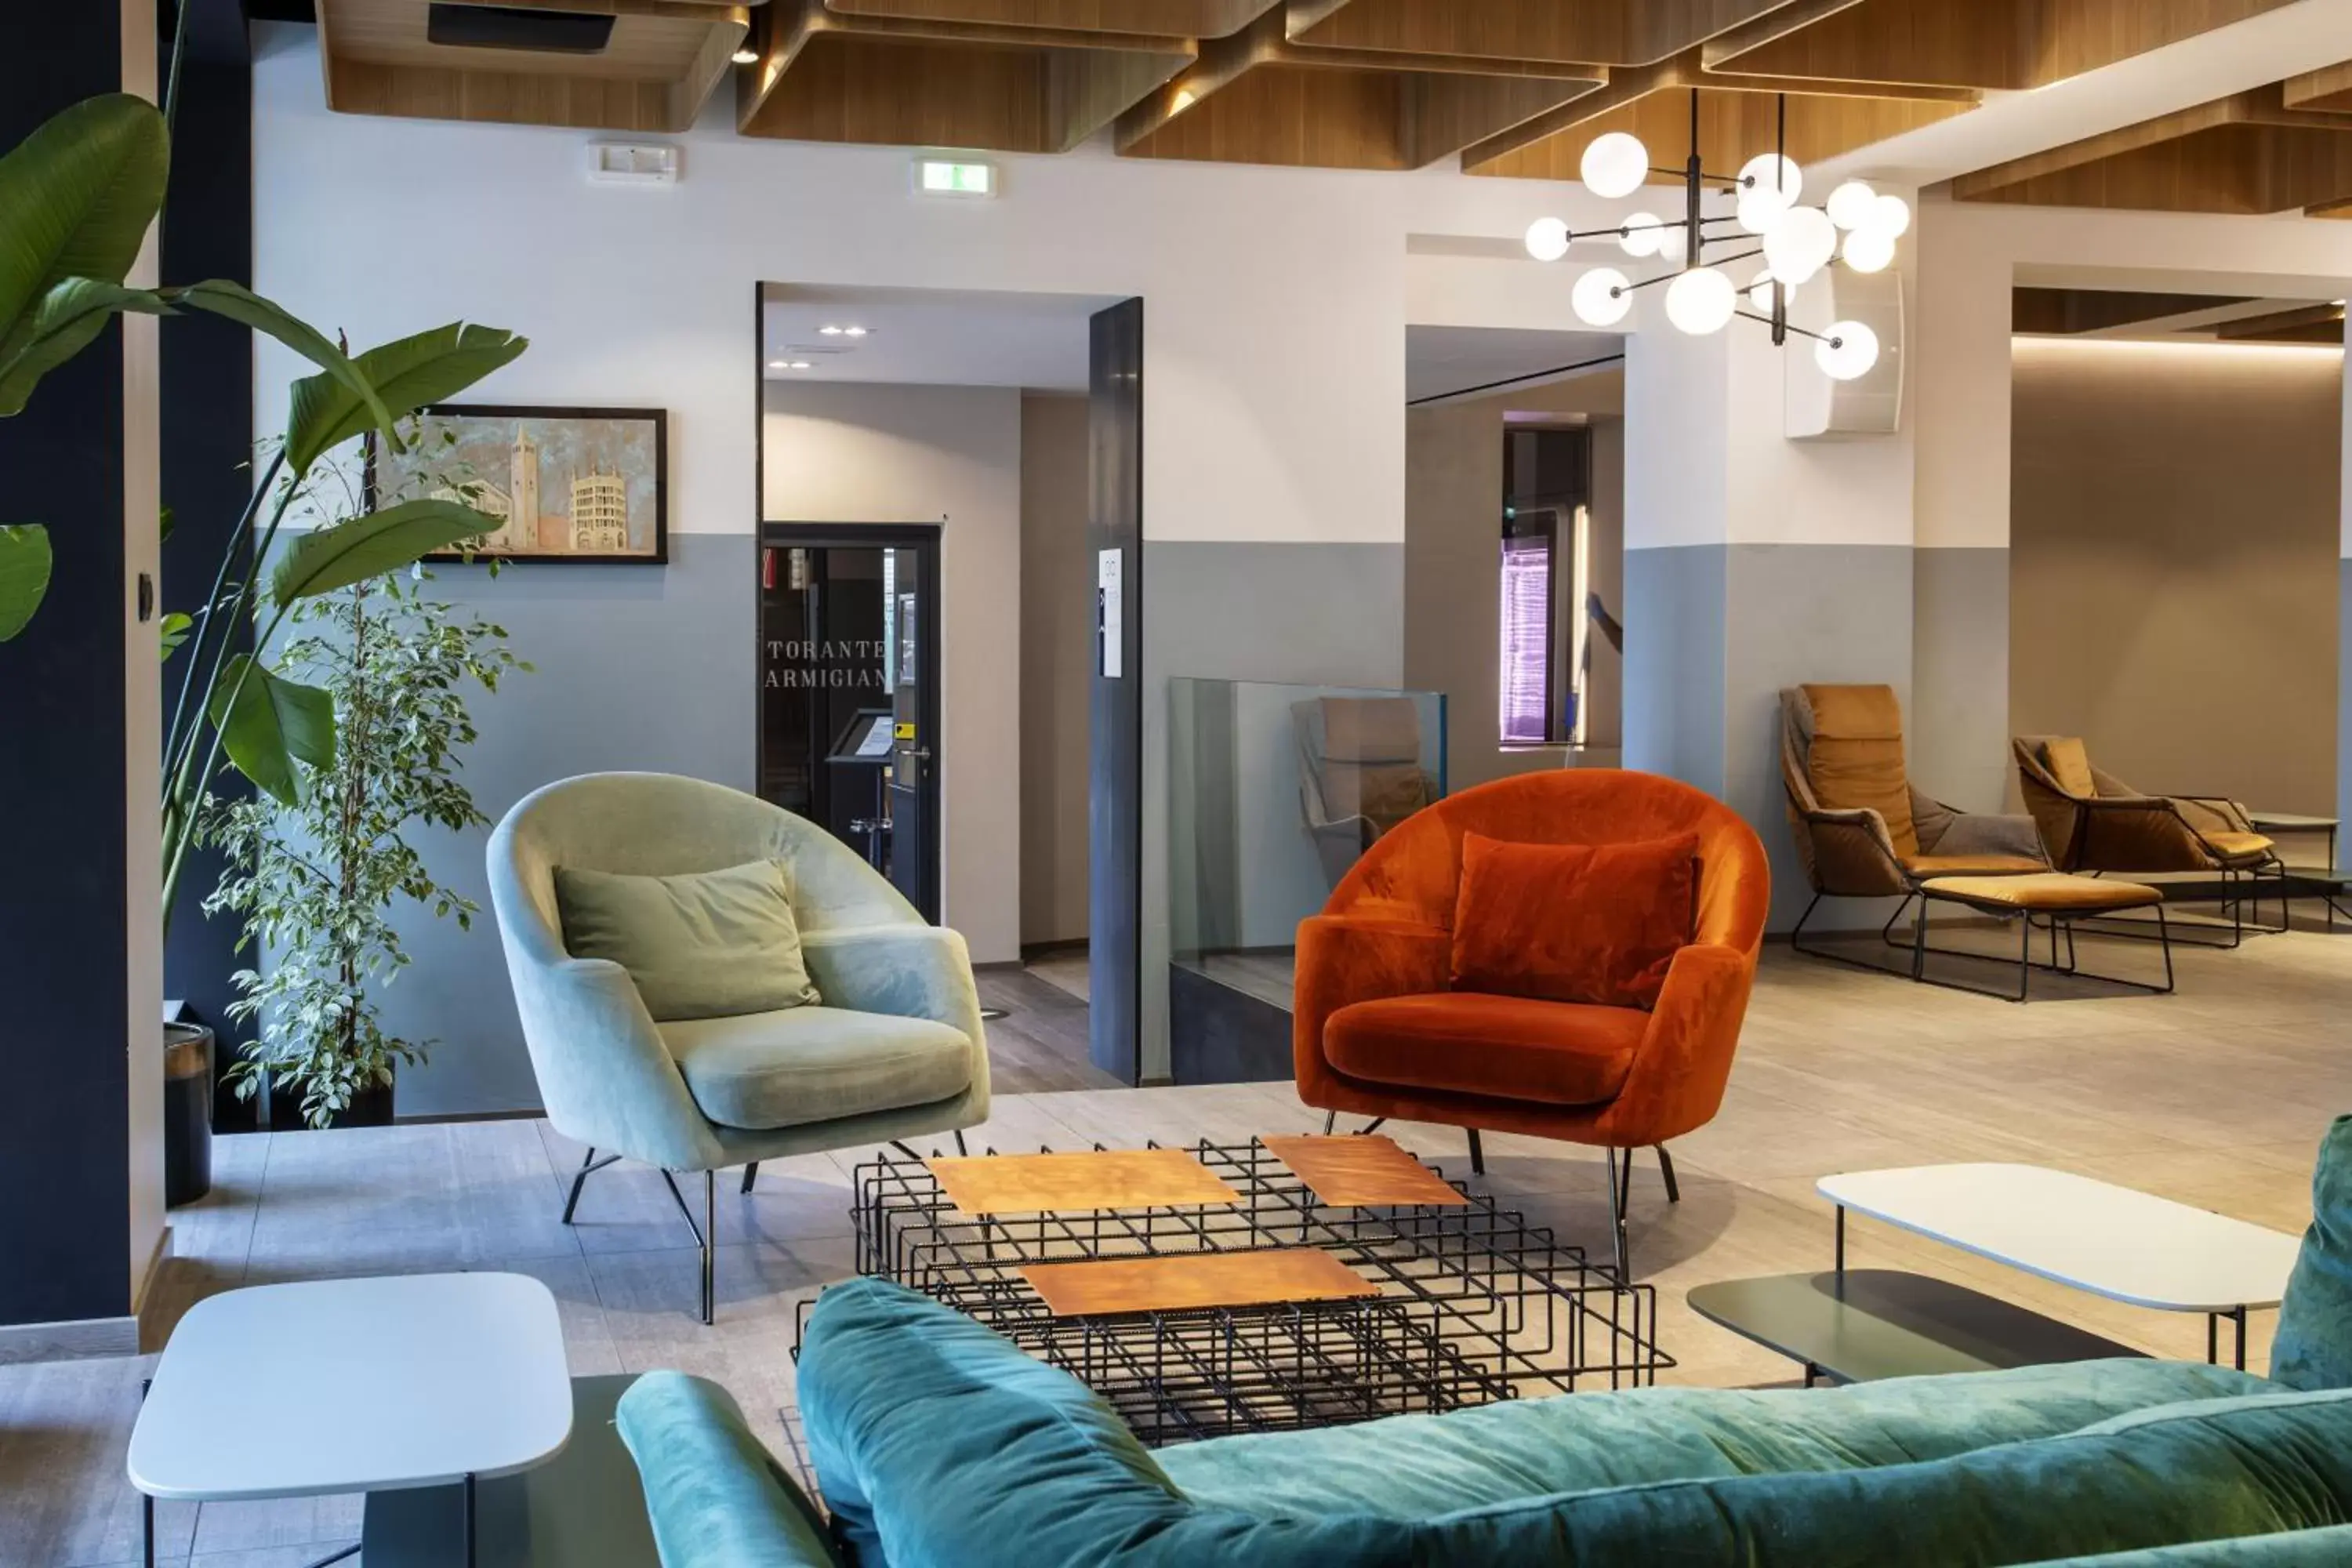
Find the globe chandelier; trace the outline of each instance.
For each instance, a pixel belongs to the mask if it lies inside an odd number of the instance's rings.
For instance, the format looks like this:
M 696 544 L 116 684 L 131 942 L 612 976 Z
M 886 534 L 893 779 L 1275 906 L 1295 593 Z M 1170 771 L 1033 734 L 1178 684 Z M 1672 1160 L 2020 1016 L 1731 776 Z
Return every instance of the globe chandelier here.
M 1577 278 L 1570 300 L 1577 317 L 1593 327 L 1613 327 L 1630 312 L 1635 291 L 1664 284 L 1666 319 L 1685 334 L 1705 335 L 1722 330 L 1735 316 L 1768 325 L 1774 345 L 1785 346 L 1792 334 L 1811 341 L 1816 364 L 1833 380 L 1853 380 L 1869 372 L 1880 355 L 1878 337 L 1866 323 L 1843 319 L 1817 332 L 1790 322 L 1788 310 L 1796 289 L 1834 263 L 1862 274 L 1881 272 L 1895 259 L 1895 243 L 1912 222 L 1908 204 L 1855 179 L 1840 184 L 1820 208 L 1800 205 L 1804 174 L 1785 153 L 1786 99 L 1780 98 L 1775 151 L 1750 159 L 1734 177 L 1706 172 L 1699 153 L 1699 93 L 1691 91 L 1691 148 L 1682 170 L 1654 166 L 1644 143 L 1628 132 L 1605 132 L 1585 149 L 1580 163 L 1583 185 L 1607 201 L 1631 197 L 1654 174 L 1680 174 L 1684 184 L 1683 216 L 1669 220 L 1646 211 L 1632 213 L 1617 226 L 1577 232 L 1558 217 L 1538 218 L 1524 237 L 1528 254 L 1544 262 L 1562 259 L 1578 241 L 1612 238 L 1628 258 L 1659 258 L 1675 268 L 1635 282 L 1616 267 L 1594 267 Z M 1735 211 L 1710 215 L 1702 210 L 1711 184 L 1735 196 Z M 1763 264 L 1744 289 L 1748 310 L 1727 268 L 1760 258 Z M 1709 247 L 1748 246 L 1728 256 Z

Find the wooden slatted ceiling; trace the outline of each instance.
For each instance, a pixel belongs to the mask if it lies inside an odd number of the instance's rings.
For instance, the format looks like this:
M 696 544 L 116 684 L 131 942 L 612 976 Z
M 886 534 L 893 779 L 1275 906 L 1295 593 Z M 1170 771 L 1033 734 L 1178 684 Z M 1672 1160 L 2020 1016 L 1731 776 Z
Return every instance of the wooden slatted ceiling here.
M 2352 115 L 2286 108 L 2281 85 L 2273 84 L 1961 176 L 1951 184 L 1956 199 L 2030 205 L 2131 208 L 2252 215 L 2335 206 L 2352 192 Z
M 829 0 L 829 8 L 842 15 L 887 17 L 1202 38 L 1223 37 L 1239 29 L 1281 0 Z
M 761 60 L 739 78 L 737 127 L 743 135 L 832 142 L 945 146 L 1022 153 L 1061 153 L 1087 139 L 1140 97 L 1193 61 L 1196 47 L 1190 37 L 989 21 L 922 19 L 846 13 L 815 0 L 774 0 Z
M 1403 169 L 1426 165 L 1474 141 L 1594 89 L 1606 73 L 1598 67 L 1547 62 L 1474 60 L 1455 54 L 1406 58 L 1355 47 L 1311 47 L 1291 39 L 1283 13 L 1270 11 L 1238 34 L 1203 45 L 1201 59 L 1119 118 L 1114 142 L 1124 155 L 1374 169 Z
M 1826 7 L 1810 25 L 1780 34 L 1770 16 L 1750 35 L 1718 39 L 1707 48 L 1709 68 L 1727 73 L 1964 86 L 2014 91 L 2040 87 L 2248 18 L 2293 0 L 1980 0 L 1961 6 L 1949 0 L 1848 0 Z
M 1790 153 L 1813 163 L 1965 112 L 1984 92 L 2040 86 L 2254 16 L 2294 0 L 773 0 L 758 13 L 759 65 L 737 72 L 739 131 L 756 137 L 1063 152 L 1108 126 L 1123 155 L 1380 169 L 1412 169 L 1459 153 L 1468 173 L 1505 176 L 1572 178 L 1584 144 L 1604 130 L 1633 129 L 1673 164 L 1685 149 L 1690 94 L 1700 95 L 1703 155 L 1711 167 L 1733 167 L 1771 142 L 1774 94 L 1787 91 Z M 614 15 L 613 43 L 597 56 L 447 47 L 425 39 L 426 0 L 319 0 L 329 104 L 349 111 L 668 132 L 688 126 L 754 18 L 724 0 L 499 0 L 510 6 Z M 1965 200 L 2352 216 L 2352 62 L 1963 177 L 1953 188 Z
M 328 107 L 343 112 L 674 132 L 688 129 L 751 26 L 745 6 L 668 0 L 504 0 L 515 8 L 612 15 L 615 19 L 607 48 L 594 55 L 447 47 L 427 41 L 427 0 L 319 0 L 317 11 Z

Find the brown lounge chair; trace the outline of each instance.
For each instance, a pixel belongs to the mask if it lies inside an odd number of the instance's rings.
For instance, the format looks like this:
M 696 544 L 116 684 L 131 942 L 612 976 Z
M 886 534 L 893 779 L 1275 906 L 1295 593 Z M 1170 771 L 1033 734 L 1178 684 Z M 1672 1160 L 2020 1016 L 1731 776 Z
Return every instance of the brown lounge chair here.
M 2011 740 L 2021 793 L 2053 865 L 2062 871 L 2092 874 L 2210 873 L 2223 883 L 2222 901 L 2232 916 L 2229 946 L 2234 947 L 2244 932 L 2244 892 L 2239 886 L 2271 869 L 2284 874 L 2271 839 L 2254 831 L 2243 805 L 2224 797 L 2146 795 L 2091 764 L 2080 737 L 2025 736 Z
M 1889 686 L 1808 684 L 1781 691 L 1781 761 L 1788 810 L 1800 858 L 1813 894 L 1790 937 L 1796 952 L 1868 968 L 1883 967 L 1801 942 L 1805 924 L 1824 897 L 1895 898 L 1901 900 L 1881 933 L 1885 940 L 1929 879 L 2033 874 L 2052 869 L 2031 816 L 1964 813 L 1943 804 L 1913 787 L 1906 775 L 1899 704 Z

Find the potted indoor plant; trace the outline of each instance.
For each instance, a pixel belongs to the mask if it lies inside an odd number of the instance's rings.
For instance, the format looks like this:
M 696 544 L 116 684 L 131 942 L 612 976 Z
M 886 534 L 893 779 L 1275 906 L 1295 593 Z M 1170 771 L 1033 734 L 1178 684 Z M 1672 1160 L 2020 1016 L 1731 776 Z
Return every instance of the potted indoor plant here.
M 204 909 L 237 914 L 269 962 L 238 973 L 232 1017 L 259 1022 L 259 1043 L 229 1074 L 236 1094 L 248 1099 L 261 1088 L 299 1097 L 302 1121 L 312 1127 L 389 1122 L 396 1066 L 420 1060 L 429 1042 L 404 1040 L 384 1031 L 377 993 L 409 962 L 392 915 L 408 904 L 469 926 L 477 906 L 435 879 L 410 837 L 418 826 L 457 830 L 488 824 L 457 775 L 458 752 L 477 736 L 465 702 L 468 687 L 494 692 L 504 674 L 527 668 L 508 647 L 503 627 L 429 596 L 429 574 L 416 567 L 413 580 L 390 573 L 304 602 L 288 618 L 292 636 L 277 656 L 279 669 L 329 695 L 338 745 L 323 763 L 300 763 L 304 786 L 292 805 L 266 794 L 205 805 L 201 831 L 226 849 L 227 868 Z M 273 1109 L 272 1126 L 290 1121 Z

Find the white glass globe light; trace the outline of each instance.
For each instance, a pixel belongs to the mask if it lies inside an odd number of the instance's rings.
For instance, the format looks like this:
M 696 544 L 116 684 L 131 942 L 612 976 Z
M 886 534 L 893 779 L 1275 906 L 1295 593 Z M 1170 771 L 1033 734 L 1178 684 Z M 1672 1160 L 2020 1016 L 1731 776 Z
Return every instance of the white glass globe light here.
M 1882 270 L 1893 261 L 1896 244 L 1893 236 L 1876 228 L 1862 228 L 1848 234 L 1845 238 L 1843 252 L 1844 262 L 1856 272 L 1874 273 Z
M 1877 195 L 1870 185 L 1860 180 L 1850 180 L 1842 184 L 1832 192 L 1826 203 L 1827 215 L 1836 227 L 1849 231 L 1861 228 L 1872 223 Z
M 1899 237 L 1909 229 L 1912 216 L 1910 207 L 1901 197 L 1890 195 L 1876 197 L 1869 226 L 1885 234 L 1891 239 Z
M 1615 268 L 1594 268 L 1580 276 L 1571 289 L 1571 306 L 1578 318 L 1590 325 L 1599 327 L 1613 325 L 1624 319 L 1633 305 L 1629 279 Z
M 1774 309 L 1774 289 L 1778 286 L 1783 298 L 1793 299 L 1794 289 L 1783 285 L 1776 285 L 1772 272 L 1768 268 L 1758 272 L 1751 280 L 1748 292 L 1750 303 L 1758 311 L 1769 313 Z
M 1530 256 L 1541 261 L 1556 261 L 1565 256 L 1570 247 L 1571 235 L 1566 223 L 1557 217 L 1543 217 L 1533 222 L 1525 232 L 1525 246 Z
M 1739 189 L 1744 196 L 1758 196 L 1775 201 L 1784 206 L 1794 205 L 1802 192 L 1802 172 L 1793 160 L 1766 153 L 1749 160 L 1739 171 Z
M 1875 332 L 1864 323 L 1849 320 L 1832 323 L 1814 345 L 1814 356 L 1819 368 L 1833 380 L 1851 381 L 1867 373 L 1879 358 L 1879 342 Z
M 1788 205 L 1775 198 L 1743 191 L 1737 201 L 1736 218 L 1740 227 L 1750 234 L 1762 235 L 1768 233 L 1788 208 Z
M 1677 329 L 1693 335 L 1706 335 L 1721 330 L 1732 318 L 1738 300 L 1738 291 L 1731 279 L 1718 269 L 1702 267 L 1684 271 L 1675 277 L 1665 291 L 1665 310 L 1669 320 Z
M 1637 212 L 1628 216 L 1622 224 L 1620 244 L 1626 255 L 1636 258 L 1645 258 L 1658 254 L 1661 248 L 1664 232 L 1656 216 L 1647 212 Z
M 1838 233 L 1827 216 L 1817 208 L 1795 207 L 1787 212 L 1763 238 L 1764 258 L 1774 275 L 1790 285 L 1802 285 L 1831 260 L 1837 247 Z
M 1662 224 L 1657 230 L 1656 255 L 1675 267 L 1683 266 L 1687 257 L 1688 231 L 1686 226 Z
M 1623 132 L 1612 132 L 1598 138 L 1584 150 L 1580 165 L 1583 184 L 1595 195 L 1608 200 L 1628 196 L 1647 180 L 1651 160 L 1644 145 L 1637 137 Z

